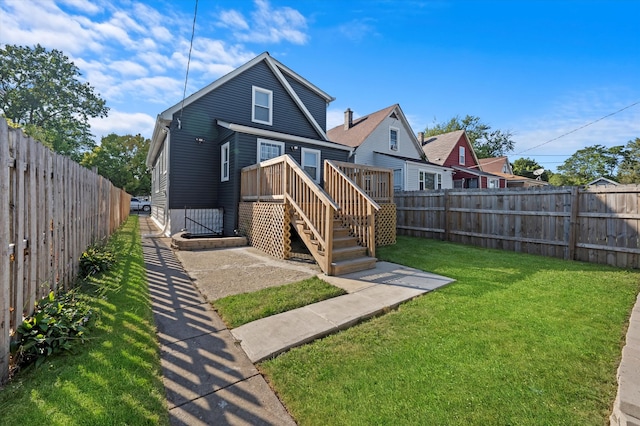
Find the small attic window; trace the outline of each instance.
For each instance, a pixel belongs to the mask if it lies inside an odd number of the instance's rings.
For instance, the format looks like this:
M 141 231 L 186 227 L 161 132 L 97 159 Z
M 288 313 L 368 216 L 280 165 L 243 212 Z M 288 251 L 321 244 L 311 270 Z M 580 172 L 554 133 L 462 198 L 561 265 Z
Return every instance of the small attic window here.
M 252 86 L 252 122 L 254 122 L 268 125 L 272 125 L 273 105 L 273 92 L 269 90 L 254 86 Z
M 389 132 L 389 149 L 393 151 L 398 151 L 398 129 L 390 127 Z

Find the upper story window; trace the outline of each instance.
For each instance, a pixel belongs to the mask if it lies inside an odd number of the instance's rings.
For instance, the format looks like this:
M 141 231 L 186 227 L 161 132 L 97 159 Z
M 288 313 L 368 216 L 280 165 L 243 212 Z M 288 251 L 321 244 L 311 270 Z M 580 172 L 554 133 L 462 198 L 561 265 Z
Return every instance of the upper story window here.
M 466 161 L 465 160 L 465 147 L 461 146 L 459 148 L 459 164 L 461 165 L 465 165 Z
M 221 148 L 221 181 L 229 181 L 229 159 L 230 145 L 228 141 L 227 143 L 223 144 Z
M 252 86 L 252 121 L 258 123 L 269 125 L 272 125 L 273 105 L 273 92 L 265 89 L 254 86 Z
M 389 131 L 389 146 L 390 150 L 397 151 L 398 149 L 398 129 L 394 128 L 390 128 Z

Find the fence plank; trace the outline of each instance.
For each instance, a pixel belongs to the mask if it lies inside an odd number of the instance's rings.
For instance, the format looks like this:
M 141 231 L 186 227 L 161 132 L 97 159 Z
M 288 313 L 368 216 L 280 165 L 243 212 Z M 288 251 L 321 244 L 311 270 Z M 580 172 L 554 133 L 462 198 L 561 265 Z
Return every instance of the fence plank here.
M 560 188 L 488 190 L 452 190 L 421 192 L 396 192 L 397 214 L 397 228 L 400 233 L 506 250 L 627 267 L 640 268 L 640 185 L 625 185 L 612 188 Z
M 128 217 L 129 195 L 96 174 L 88 171 L 68 158 L 53 153 L 18 129 L 10 129 L 3 118 L 0 122 L 0 386 L 9 373 L 9 351 L 11 338 L 23 315 L 30 315 L 33 311 L 35 302 L 52 290 L 68 289 L 78 273 L 78 258 L 88 243 L 107 236 Z
M 0 120 L 0 383 L 8 375 L 9 363 L 9 345 L 11 336 L 10 289 L 10 254 L 9 250 L 10 238 L 10 165 L 9 144 L 4 142 L 8 140 L 8 126 L 4 120 Z

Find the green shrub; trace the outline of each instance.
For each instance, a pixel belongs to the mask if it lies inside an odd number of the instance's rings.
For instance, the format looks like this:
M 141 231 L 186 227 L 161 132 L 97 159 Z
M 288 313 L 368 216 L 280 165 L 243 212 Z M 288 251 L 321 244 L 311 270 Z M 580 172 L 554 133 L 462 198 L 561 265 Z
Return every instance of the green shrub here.
M 46 357 L 62 351 L 71 349 L 73 340 L 85 341 L 85 327 L 92 314 L 90 307 L 71 291 L 57 296 L 52 292 L 45 298 L 37 302 L 34 314 L 23 321 L 17 329 L 19 340 L 12 343 L 12 355 L 14 362 L 17 366 L 25 366 L 35 362 L 38 367 Z
M 81 278 L 85 278 L 107 270 L 116 262 L 116 256 L 107 245 L 101 244 L 93 244 L 86 249 L 82 254 L 79 261 L 80 271 Z

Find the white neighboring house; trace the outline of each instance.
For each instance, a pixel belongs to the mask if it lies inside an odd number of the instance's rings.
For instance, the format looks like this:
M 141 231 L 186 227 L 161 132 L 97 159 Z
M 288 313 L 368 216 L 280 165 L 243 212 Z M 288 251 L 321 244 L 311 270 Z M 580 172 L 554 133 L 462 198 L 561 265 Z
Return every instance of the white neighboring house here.
M 348 109 L 344 112 L 345 119 L 343 124 L 327 131 L 328 140 L 354 148 L 352 161 L 357 164 L 388 168 L 394 170 L 394 189 L 398 191 L 408 191 L 453 188 L 453 169 L 428 162 L 422 148 L 399 105 L 395 104 L 386 108 L 354 120 L 352 111 Z

